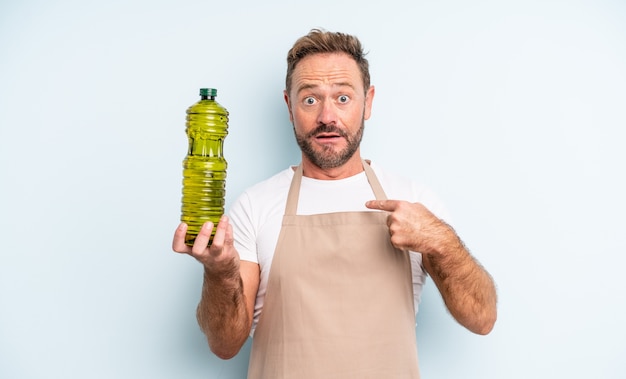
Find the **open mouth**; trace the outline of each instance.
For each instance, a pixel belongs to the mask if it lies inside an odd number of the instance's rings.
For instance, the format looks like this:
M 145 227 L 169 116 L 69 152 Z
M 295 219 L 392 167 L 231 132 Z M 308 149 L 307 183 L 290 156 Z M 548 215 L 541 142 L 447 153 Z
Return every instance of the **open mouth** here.
M 343 137 L 340 134 L 336 133 L 320 133 L 315 136 L 316 139 L 323 140 L 330 140 L 339 138 Z

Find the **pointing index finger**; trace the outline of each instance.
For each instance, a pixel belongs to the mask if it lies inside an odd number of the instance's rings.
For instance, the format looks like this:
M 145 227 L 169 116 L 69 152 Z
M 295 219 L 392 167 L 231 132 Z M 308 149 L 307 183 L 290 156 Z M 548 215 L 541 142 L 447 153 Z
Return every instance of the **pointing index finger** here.
M 375 209 L 387 211 L 391 211 L 395 210 L 397 202 L 394 200 L 371 200 L 366 202 L 366 207 L 370 209 Z

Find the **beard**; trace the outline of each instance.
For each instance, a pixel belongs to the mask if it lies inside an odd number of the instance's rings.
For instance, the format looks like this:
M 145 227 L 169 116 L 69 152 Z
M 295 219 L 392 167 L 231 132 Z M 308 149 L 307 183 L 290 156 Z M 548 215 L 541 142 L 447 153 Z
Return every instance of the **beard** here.
M 361 125 L 355 134 L 351 135 L 333 125 L 322 124 L 304 136 L 298 135 L 294 126 L 294 132 L 298 145 L 303 153 L 313 164 L 322 169 L 330 169 L 342 166 L 351 158 L 359 147 L 364 133 L 364 120 L 362 120 Z M 346 139 L 347 145 L 346 147 L 337 152 L 332 145 L 324 145 L 320 151 L 315 149 L 311 141 L 318 133 L 335 133 Z

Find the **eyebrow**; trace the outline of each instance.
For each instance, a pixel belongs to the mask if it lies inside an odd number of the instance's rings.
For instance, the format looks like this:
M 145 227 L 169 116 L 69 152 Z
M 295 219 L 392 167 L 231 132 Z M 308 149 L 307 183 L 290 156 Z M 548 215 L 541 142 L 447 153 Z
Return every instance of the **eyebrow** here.
M 299 93 L 305 90 L 313 89 L 319 87 L 319 85 L 317 84 L 311 83 L 307 83 L 297 88 L 297 93 Z M 340 82 L 332 84 L 333 87 L 348 87 L 354 90 L 355 90 L 354 86 L 351 83 L 347 82 Z

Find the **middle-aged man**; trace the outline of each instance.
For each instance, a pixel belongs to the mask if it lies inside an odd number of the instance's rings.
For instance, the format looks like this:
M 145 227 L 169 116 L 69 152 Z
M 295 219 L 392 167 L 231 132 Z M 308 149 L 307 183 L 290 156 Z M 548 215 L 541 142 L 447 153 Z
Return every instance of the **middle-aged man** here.
M 462 325 L 474 333 L 488 334 L 496 321 L 496 291 L 491 277 L 469 252 L 455 232 L 444 220 L 443 206 L 434 195 L 419 185 L 382 169 L 361 157 L 360 145 L 365 122 L 370 116 L 375 90 L 370 84 L 369 67 L 359 40 L 354 36 L 315 29 L 295 42 L 287 57 L 288 65 L 284 97 L 302 157 L 301 164 L 286 169 L 245 191 L 218 224 L 212 245 L 208 246 L 213 224 L 205 224 L 192 247 L 183 243 L 187 227 L 183 222 L 174 233 L 173 250 L 193 256 L 204 265 L 204 284 L 197 312 L 198 321 L 213 352 L 224 360 L 235 356 L 251 334 L 253 341 L 248 373 L 248 378 L 419 378 L 418 357 L 415 336 L 415 317 L 422 287 L 428 274 L 435 282 L 451 315 Z

